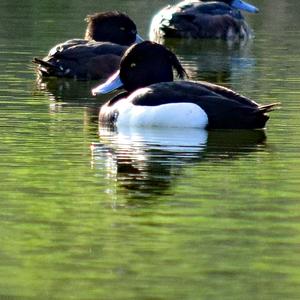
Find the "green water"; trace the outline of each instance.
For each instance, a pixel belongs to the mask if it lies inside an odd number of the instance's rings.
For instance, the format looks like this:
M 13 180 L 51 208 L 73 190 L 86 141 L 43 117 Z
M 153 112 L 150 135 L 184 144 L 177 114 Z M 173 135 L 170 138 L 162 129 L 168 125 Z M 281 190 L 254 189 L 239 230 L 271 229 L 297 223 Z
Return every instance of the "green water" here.
M 85 24 L 82 20 L 90 12 L 113 9 L 125 11 L 136 21 L 141 35 L 146 37 L 151 17 L 163 6 L 174 1 L 68 1 L 33 1 L 2 0 L 0 4 L 0 137 L 0 299 L 237 299 L 300 299 L 300 123 L 299 119 L 300 103 L 300 25 L 299 20 L 300 4 L 297 0 L 250 1 L 262 9 L 259 15 L 246 15 L 255 33 L 255 39 L 243 47 L 229 46 L 220 43 L 196 42 L 190 43 L 172 42 L 168 44 L 179 56 L 192 79 L 204 79 L 228 86 L 262 103 L 281 102 L 281 109 L 272 113 L 266 131 L 234 131 L 160 130 L 132 129 L 114 133 L 105 128 L 98 128 L 97 113 L 99 106 L 110 97 L 93 99 L 89 90 L 98 82 L 48 81 L 37 82 L 31 60 L 33 56 L 43 56 L 51 46 L 66 39 L 83 36 Z

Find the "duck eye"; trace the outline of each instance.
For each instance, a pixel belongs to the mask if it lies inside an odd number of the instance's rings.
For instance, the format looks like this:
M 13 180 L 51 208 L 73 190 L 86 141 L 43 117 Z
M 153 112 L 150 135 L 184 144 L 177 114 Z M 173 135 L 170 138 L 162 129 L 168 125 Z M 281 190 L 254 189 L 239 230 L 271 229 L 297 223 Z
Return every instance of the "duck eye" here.
M 136 63 L 131 63 L 130 66 L 132 68 L 134 68 L 136 65 Z
M 122 31 L 125 31 L 125 27 L 120 27 L 121 32 Z

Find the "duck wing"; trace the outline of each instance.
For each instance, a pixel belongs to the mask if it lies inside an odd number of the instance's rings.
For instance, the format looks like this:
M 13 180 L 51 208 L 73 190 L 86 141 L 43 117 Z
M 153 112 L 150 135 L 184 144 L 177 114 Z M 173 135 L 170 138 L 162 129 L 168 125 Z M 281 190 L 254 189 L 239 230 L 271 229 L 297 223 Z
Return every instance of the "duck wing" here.
M 279 104 L 275 103 L 263 106 L 258 105 L 257 103 L 226 88 L 205 82 L 199 82 L 180 81 L 176 82 L 172 82 L 153 84 L 146 88 L 138 90 L 130 96 L 131 102 L 135 105 L 152 106 L 173 103 L 193 103 L 201 107 L 207 115 L 209 121 L 208 124 L 209 129 L 243 128 L 244 129 L 263 128 L 269 117 L 266 113 L 270 111 Z
M 41 75 L 46 76 L 67 77 L 85 80 L 88 79 L 105 79 L 118 69 L 120 60 L 127 47 L 107 42 L 84 42 L 76 43 L 76 40 L 72 40 L 72 42 L 64 43 L 57 46 L 49 51 L 53 54 L 41 59 L 36 58 L 32 61 L 37 64 Z
M 244 19 L 244 18 L 240 11 L 222 2 L 209 2 L 193 1 L 190 3 L 185 4 L 187 5 L 178 5 L 178 13 L 192 14 L 197 15 L 205 14 L 213 16 L 216 16 L 229 15 L 237 19 Z
M 173 100 L 177 102 L 179 101 L 188 102 L 191 100 L 196 101 L 200 99 L 205 96 L 212 96 L 237 102 L 241 105 L 256 107 L 260 105 L 252 100 L 246 97 L 241 95 L 230 89 L 222 86 L 203 81 L 176 81 L 174 82 L 169 82 L 159 83 L 151 85 L 147 88 L 139 90 L 142 92 L 136 94 L 133 103 L 137 105 L 158 105 L 168 103 Z
M 193 82 L 198 85 L 196 86 L 200 89 L 204 89 L 223 97 L 226 98 L 236 101 L 243 105 L 257 107 L 259 106 L 259 104 L 253 100 L 238 93 L 230 89 L 223 86 L 218 85 L 204 81 L 199 81 L 197 82 Z
M 87 44 L 89 41 L 82 39 L 70 39 L 72 40 L 68 40 L 62 43 L 58 44 L 52 48 L 50 50 L 47 56 L 56 56 L 54 55 L 58 52 L 62 52 L 67 49 L 74 46 Z
M 224 3 L 219 3 L 215 2 L 211 3 L 202 3 L 196 2 L 173 8 L 165 8 L 165 14 L 162 14 L 161 29 L 164 33 L 166 37 L 176 37 L 209 38 L 221 38 L 225 39 L 232 38 L 237 35 L 243 36 L 245 33 L 249 33 L 250 30 L 239 10 L 235 9 Z

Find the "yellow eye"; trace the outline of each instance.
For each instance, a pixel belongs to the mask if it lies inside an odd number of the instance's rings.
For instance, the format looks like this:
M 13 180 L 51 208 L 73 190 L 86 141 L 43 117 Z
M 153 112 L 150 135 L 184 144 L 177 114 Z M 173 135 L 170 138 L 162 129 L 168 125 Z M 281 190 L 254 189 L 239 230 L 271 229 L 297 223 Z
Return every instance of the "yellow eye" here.
M 136 63 L 131 63 L 130 67 L 133 68 L 136 66 Z
M 125 27 L 120 27 L 120 30 L 125 31 Z

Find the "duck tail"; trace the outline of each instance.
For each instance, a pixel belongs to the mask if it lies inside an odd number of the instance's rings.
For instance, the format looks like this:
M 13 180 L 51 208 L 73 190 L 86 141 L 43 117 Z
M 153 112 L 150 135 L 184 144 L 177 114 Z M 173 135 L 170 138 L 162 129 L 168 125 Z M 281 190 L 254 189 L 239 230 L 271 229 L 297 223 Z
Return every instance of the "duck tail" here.
M 270 112 L 276 109 L 281 104 L 279 103 L 271 103 L 273 104 L 262 105 L 258 107 L 259 108 L 254 111 L 254 117 L 251 122 L 251 126 L 248 128 L 265 128 L 266 123 L 269 119 L 270 118 L 268 114 L 268 112 Z
M 282 104 L 279 102 L 275 103 L 273 103 L 259 106 L 259 111 L 262 113 L 267 113 L 279 108 L 279 106 Z
M 32 62 L 35 64 L 49 68 L 57 68 L 56 66 L 48 62 L 41 59 L 34 57 L 36 58 L 33 58 Z
M 173 52 L 168 49 L 165 49 L 166 52 L 167 50 L 169 60 L 173 68 L 176 72 L 179 78 L 182 79 L 185 77 L 188 78 L 187 72 L 185 70 L 176 56 Z
M 38 58 L 34 57 L 36 58 L 33 58 L 32 62 L 38 66 L 38 72 L 43 76 L 50 76 L 56 74 L 61 71 L 57 65 L 56 67 L 56 65 Z

